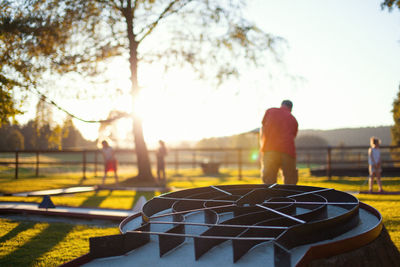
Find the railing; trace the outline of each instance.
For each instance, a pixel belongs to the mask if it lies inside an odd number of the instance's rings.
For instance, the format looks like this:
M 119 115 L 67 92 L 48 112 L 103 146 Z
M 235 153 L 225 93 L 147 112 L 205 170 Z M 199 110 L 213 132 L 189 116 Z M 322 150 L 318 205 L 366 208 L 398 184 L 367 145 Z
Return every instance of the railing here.
M 325 175 L 330 179 L 333 171 L 338 169 L 346 171 L 347 170 L 368 170 L 368 146 L 340 146 L 334 147 L 330 146 L 328 147 L 316 147 L 312 148 L 302 147 L 297 149 L 297 162 L 306 164 L 309 167 L 318 166 L 324 169 Z M 395 168 L 400 170 L 400 146 L 380 146 L 381 153 L 382 165 L 383 169 Z
M 103 169 L 103 160 L 101 150 L 26 150 L 22 151 L 0 151 L 0 165 L 14 167 L 14 175 L 17 180 L 22 166 L 33 166 L 35 176 L 39 176 L 41 167 L 46 166 L 74 166 L 81 169 L 83 178 L 85 178 L 90 166 L 95 176 L 97 176 L 98 171 Z M 244 163 L 242 157 L 242 153 L 243 149 L 239 148 L 213 149 L 201 149 L 181 148 L 171 149 L 167 152 L 166 163 L 167 167 L 173 167 L 177 173 L 181 167 L 185 167 L 194 168 L 198 167 L 201 163 L 208 162 L 217 162 L 222 165 L 229 166 L 235 165 L 238 169 L 239 177 L 242 178 L 242 168 Z M 119 165 L 124 165 L 137 166 L 135 150 L 131 149 L 115 149 L 115 153 Z M 156 163 L 155 151 L 150 150 L 149 154 L 152 166 Z M 224 152 L 224 156 L 220 155 Z
M 52 150 L 25 150 L 23 151 L 0 151 L 0 165 L 7 166 L 14 169 L 14 177 L 18 179 L 20 169 L 24 166 L 33 166 L 35 176 L 39 176 L 41 169 L 45 166 L 75 166 L 75 171 L 81 171 L 84 179 L 90 170 L 96 177 L 98 171 L 103 171 L 103 161 L 101 150 L 64 150 L 60 151 Z M 182 168 L 190 168 L 194 169 L 200 166 L 201 163 L 208 162 L 218 163 L 222 166 L 232 168 L 237 168 L 239 180 L 242 178 L 242 169 L 248 167 L 259 167 L 259 154 L 257 149 L 227 148 L 205 148 L 201 149 L 185 148 L 170 148 L 166 160 L 167 167 L 172 168 L 177 172 Z M 329 178 L 333 169 L 341 167 L 364 168 L 368 167 L 368 146 L 360 146 L 342 147 L 297 147 L 297 164 L 311 168 L 321 167 L 326 169 L 326 174 Z M 382 146 L 381 151 L 383 166 L 396 166 L 400 161 L 400 146 Z M 131 149 L 116 149 L 115 152 L 119 165 L 124 165 L 137 166 L 135 150 Z M 149 153 L 151 164 L 155 166 L 155 151 L 150 150 Z

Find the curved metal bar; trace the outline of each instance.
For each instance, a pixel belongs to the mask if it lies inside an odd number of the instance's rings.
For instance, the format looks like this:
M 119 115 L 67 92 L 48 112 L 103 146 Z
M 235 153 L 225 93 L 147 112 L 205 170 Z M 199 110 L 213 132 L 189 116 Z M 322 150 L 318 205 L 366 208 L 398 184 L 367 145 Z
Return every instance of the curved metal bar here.
M 290 249 L 297 246 L 311 243 L 320 241 L 326 239 L 332 238 L 341 234 L 353 228 L 357 225 L 359 221 L 358 212 L 358 205 L 351 210 L 335 217 L 317 221 L 306 223 L 308 224 L 297 225 L 293 226 L 282 234 L 276 241 L 285 248 Z
M 248 251 L 257 244 L 264 242 L 274 242 L 277 253 L 274 258 L 276 262 L 290 255 L 290 250 L 297 246 L 311 243 L 335 237 L 357 226 L 359 219 L 358 215 L 360 203 L 357 198 L 347 193 L 328 188 L 291 185 L 228 185 L 204 187 L 184 190 L 165 194 L 149 201 L 144 205 L 142 215 L 143 225 L 132 231 L 128 231 L 129 235 L 139 240 L 128 247 L 136 247 L 147 243 L 150 235 L 159 236 L 160 256 L 183 243 L 188 238 L 194 238 L 195 256 L 196 260 L 212 248 L 228 240 L 232 240 L 234 262 L 238 260 Z M 204 223 L 189 222 L 184 219 L 189 215 L 198 212 L 204 212 Z M 196 226 L 209 227 L 204 231 L 200 228 L 201 234 L 186 234 L 186 226 Z M 150 229 L 150 224 L 172 225 L 167 231 L 159 232 Z M 120 231 L 130 221 L 138 218 L 138 214 L 125 219 L 120 225 Z M 230 212 L 234 217 L 221 222 L 222 213 Z M 339 214 L 332 215 L 329 211 L 331 207 L 341 207 Z M 314 252 L 307 252 L 303 258 L 306 262 Z M 161 220 L 171 216 L 172 221 Z M 376 236 L 376 232 L 368 236 Z
M 300 267 L 307 266 L 310 261 L 318 259 L 330 257 L 354 250 L 363 246 L 371 242 L 377 238 L 380 234 L 383 228 L 382 217 L 380 213 L 374 208 L 360 201 L 359 205 L 361 209 L 364 209 L 371 213 L 378 218 L 378 223 L 371 228 L 355 236 L 340 240 L 317 245 L 311 246 L 303 256 L 297 263 L 296 266 Z
M 119 231 L 122 235 L 123 231 L 122 230 L 125 225 L 126 225 L 137 218 L 141 216 L 141 212 L 139 212 L 137 213 L 127 217 L 123 220 L 121 222 L 119 225 Z

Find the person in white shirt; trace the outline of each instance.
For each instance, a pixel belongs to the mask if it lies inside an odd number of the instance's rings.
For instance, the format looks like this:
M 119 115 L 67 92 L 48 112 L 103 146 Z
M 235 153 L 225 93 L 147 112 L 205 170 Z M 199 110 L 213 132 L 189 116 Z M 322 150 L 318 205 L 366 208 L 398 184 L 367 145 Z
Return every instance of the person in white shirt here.
M 381 181 L 381 157 L 380 150 L 379 145 L 380 147 L 380 141 L 379 139 L 375 137 L 371 137 L 370 140 L 370 147 L 368 150 L 369 175 L 369 192 L 373 192 L 374 177 L 376 177 L 377 183 L 379 188 L 379 192 L 383 192 Z

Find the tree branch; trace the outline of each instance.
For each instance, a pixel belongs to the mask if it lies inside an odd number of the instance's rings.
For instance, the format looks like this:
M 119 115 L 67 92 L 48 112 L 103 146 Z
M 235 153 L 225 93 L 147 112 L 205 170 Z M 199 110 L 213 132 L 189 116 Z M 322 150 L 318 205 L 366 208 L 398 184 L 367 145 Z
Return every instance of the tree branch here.
M 138 35 L 142 34 L 145 30 L 146 28 L 147 30 L 138 41 L 138 43 L 142 42 L 146 37 L 152 33 L 152 32 L 157 26 L 160 21 L 165 18 L 169 15 L 176 13 L 180 10 L 190 2 L 192 2 L 192 0 L 189 0 L 185 3 L 178 9 L 173 10 L 173 8 L 175 4 L 181 2 L 178 0 L 173 0 L 160 14 L 158 18 L 152 23 L 146 27 L 144 27 L 141 32 L 136 35 Z
M 86 123 L 109 123 L 113 121 L 117 120 L 124 117 L 129 117 L 130 115 L 126 113 L 122 113 L 119 115 L 108 119 L 98 120 L 86 120 L 79 117 L 73 114 L 60 106 L 41 92 L 35 87 L 32 88 L 36 91 L 34 92 L 30 89 L 28 89 L 32 92 L 35 93 L 41 97 L 47 103 L 55 107 L 61 111 L 65 113 L 71 117 Z

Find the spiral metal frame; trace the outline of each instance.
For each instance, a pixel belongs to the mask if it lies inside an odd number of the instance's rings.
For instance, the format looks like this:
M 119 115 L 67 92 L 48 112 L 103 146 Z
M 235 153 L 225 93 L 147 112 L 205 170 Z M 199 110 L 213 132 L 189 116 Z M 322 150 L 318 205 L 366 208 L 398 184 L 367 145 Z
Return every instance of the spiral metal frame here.
M 99 257 L 120 255 L 144 245 L 150 241 L 150 236 L 158 236 L 160 257 L 184 243 L 187 238 L 194 238 L 195 259 L 198 259 L 212 248 L 230 239 L 233 249 L 233 262 L 237 261 L 253 247 L 264 242 L 272 242 L 274 246 L 274 258 L 275 266 L 290 266 L 290 250 L 295 247 L 333 238 L 344 233 L 358 225 L 359 221 L 359 202 L 357 198 L 347 193 L 331 189 L 318 187 L 272 184 L 274 185 L 229 185 L 204 187 L 184 190 L 165 194 L 151 199 L 144 205 L 141 213 L 142 221 L 140 226 L 122 235 L 90 238 L 90 253 L 93 258 Z M 343 209 L 342 213 L 333 215 L 328 213 L 329 204 Z M 203 216 L 203 222 L 191 221 L 190 216 L 194 214 Z M 205 231 L 198 233 L 192 229 L 199 226 L 206 227 Z M 156 231 L 157 225 L 166 226 L 166 231 Z M 226 220 L 226 214 L 232 215 Z

